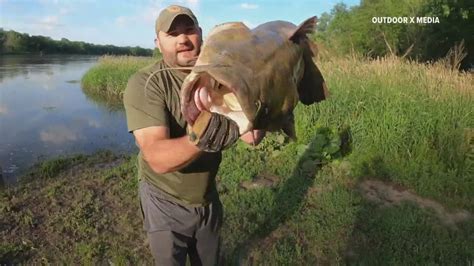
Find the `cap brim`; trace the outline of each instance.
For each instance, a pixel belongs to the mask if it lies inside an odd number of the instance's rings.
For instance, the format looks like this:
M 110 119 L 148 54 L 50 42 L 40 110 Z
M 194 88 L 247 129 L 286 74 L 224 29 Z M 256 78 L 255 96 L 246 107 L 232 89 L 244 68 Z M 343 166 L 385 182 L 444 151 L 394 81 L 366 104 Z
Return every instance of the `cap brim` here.
M 193 18 L 189 15 L 185 13 L 176 13 L 169 21 L 169 23 L 165 24 L 161 30 L 160 28 L 160 31 L 167 32 L 171 29 L 170 28 L 174 21 L 177 17 L 182 15 L 186 16 L 192 21 L 195 26 L 196 24 L 196 23 Z

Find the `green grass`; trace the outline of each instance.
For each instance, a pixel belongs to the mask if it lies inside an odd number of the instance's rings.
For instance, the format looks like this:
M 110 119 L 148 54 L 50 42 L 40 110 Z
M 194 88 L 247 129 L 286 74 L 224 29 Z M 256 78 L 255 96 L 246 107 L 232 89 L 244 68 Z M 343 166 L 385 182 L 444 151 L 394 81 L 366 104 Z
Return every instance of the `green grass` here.
M 104 56 L 99 59 L 97 65 L 88 70 L 81 80 L 81 84 L 84 91 L 88 96 L 97 101 L 120 101 L 122 92 L 125 90 L 128 80 L 132 75 L 140 69 L 158 60 L 160 58 L 148 57 L 120 56 Z
M 346 264 L 393 265 L 443 264 L 470 265 L 474 260 L 474 161 L 474 91 L 472 74 L 452 72 L 437 65 L 424 65 L 388 58 L 373 61 L 337 58 L 320 64 L 332 96 L 320 105 L 296 107 L 297 142 L 291 142 L 280 133 L 271 133 L 257 148 L 240 143 L 225 152 L 219 173 L 219 189 L 225 212 L 225 219 L 222 231 L 224 264 L 285 265 Z M 103 153 L 98 155 L 48 161 L 35 168 L 33 176 L 46 178 L 32 178 L 22 186 L 3 190 L 0 194 L 0 217 L 4 242 L 0 246 L 0 262 L 104 263 L 127 264 L 150 263 L 151 258 L 146 245 L 138 210 L 135 157 L 123 158 Z M 471 217 L 448 227 L 430 207 L 421 208 L 416 202 L 406 201 L 396 204 L 379 204 L 369 201 L 358 185 L 368 179 L 382 180 L 387 184 L 439 202 L 450 212 L 462 209 L 471 213 Z M 241 183 L 262 175 L 274 177 L 275 186 L 247 190 L 240 187 Z
M 416 207 L 393 206 L 387 209 L 374 207 L 355 190 L 360 182 L 367 178 L 379 179 L 412 190 L 421 196 L 433 199 L 450 208 L 462 208 L 474 213 L 473 135 L 474 122 L 473 75 L 449 71 L 437 65 L 423 65 L 391 58 L 374 61 L 339 59 L 322 63 L 321 67 L 331 92 L 331 98 L 321 104 L 307 107 L 300 104 L 296 110 L 296 118 L 298 142 L 282 146 L 270 138 L 263 142 L 264 148 L 249 152 L 226 151 L 220 172 L 227 193 L 222 195 L 226 212 L 223 237 L 228 258 L 231 262 L 249 261 L 256 264 L 281 265 L 353 262 L 357 264 L 392 262 L 398 264 L 434 263 L 438 264 L 467 263 L 474 258 L 472 219 L 462 224 L 460 231 L 444 228 L 435 216 Z M 240 191 L 235 189 L 235 184 L 252 178 L 260 172 L 269 173 L 282 177 L 278 190 Z M 318 155 L 309 160 L 298 152 L 298 148 L 308 144 L 317 146 L 324 143 L 325 148 L 316 148 Z M 305 180 L 305 170 L 312 167 L 317 172 L 314 181 Z M 377 224 L 390 216 L 399 218 L 378 226 L 366 227 L 365 223 Z M 340 176 L 338 168 L 342 165 L 350 165 L 350 171 Z M 331 162 L 321 169 L 317 163 L 325 157 Z M 341 150 L 330 156 L 333 149 L 331 144 L 341 144 Z M 416 233 L 422 226 L 425 230 L 419 234 L 405 232 L 408 226 Z M 404 250 L 426 242 L 426 247 L 410 250 Z M 339 132 L 340 140 L 335 139 L 335 132 Z M 370 239 L 365 242 L 352 239 Z

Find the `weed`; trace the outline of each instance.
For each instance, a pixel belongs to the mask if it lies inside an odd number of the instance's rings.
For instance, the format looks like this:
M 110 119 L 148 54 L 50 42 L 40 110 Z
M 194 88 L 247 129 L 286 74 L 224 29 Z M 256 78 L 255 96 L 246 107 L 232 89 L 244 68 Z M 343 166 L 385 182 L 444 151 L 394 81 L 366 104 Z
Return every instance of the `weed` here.
M 98 60 L 98 64 L 90 69 L 83 77 L 81 81 L 82 87 L 87 96 L 98 102 L 116 102 L 121 100 L 121 96 L 126 87 L 128 79 L 136 72 L 140 69 L 158 60 L 160 58 L 144 57 L 122 56 L 103 56 Z

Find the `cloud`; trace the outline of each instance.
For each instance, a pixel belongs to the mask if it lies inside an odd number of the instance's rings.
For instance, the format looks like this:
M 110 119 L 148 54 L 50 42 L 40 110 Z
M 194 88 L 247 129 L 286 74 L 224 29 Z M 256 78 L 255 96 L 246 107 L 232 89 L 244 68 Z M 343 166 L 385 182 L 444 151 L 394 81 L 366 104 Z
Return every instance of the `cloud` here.
M 47 30 L 51 30 L 60 26 L 64 26 L 63 25 L 59 23 L 59 17 L 57 16 L 45 16 L 47 17 L 40 18 L 38 22 L 38 24 L 42 26 L 43 28 Z
M 240 6 L 241 8 L 246 9 L 256 9 L 260 7 L 256 4 L 242 3 Z
M 43 5 L 56 4 L 60 3 L 59 2 L 59 0 L 38 0 L 39 3 Z
M 67 8 L 60 8 L 59 11 L 59 15 L 64 16 L 62 15 L 66 15 L 70 13 L 71 13 L 71 9 Z
M 121 16 L 115 17 L 115 24 L 120 27 L 126 27 L 132 25 L 141 24 L 149 26 L 153 25 L 160 12 L 164 7 L 161 3 L 157 2 L 150 4 L 146 6 L 143 6 L 137 9 L 138 10 L 131 15 Z
M 143 21 L 149 25 L 149 23 L 154 23 L 159 14 L 164 7 L 160 4 L 159 3 L 155 3 L 150 6 L 142 8 L 144 9 L 135 16 L 137 16 Z
M 149 4 L 138 8 L 130 15 L 123 16 L 119 16 L 115 18 L 115 25 L 122 27 L 127 27 L 131 25 L 135 25 L 138 23 L 149 27 L 154 25 L 155 21 L 159 14 L 168 4 L 161 1 L 154 1 Z M 189 7 L 197 16 L 199 12 L 199 0 L 177 0 L 177 4 Z
M 120 16 L 115 19 L 115 24 L 120 27 L 123 27 L 127 25 L 127 22 L 131 20 L 131 17 L 124 16 Z

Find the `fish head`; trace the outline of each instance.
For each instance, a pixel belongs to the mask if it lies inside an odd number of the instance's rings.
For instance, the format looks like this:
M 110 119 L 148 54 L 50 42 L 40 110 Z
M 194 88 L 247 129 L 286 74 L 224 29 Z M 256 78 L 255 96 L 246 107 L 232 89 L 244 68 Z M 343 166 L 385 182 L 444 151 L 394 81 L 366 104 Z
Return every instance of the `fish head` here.
M 181 89 L 181 111 L 188 124 L 193 125 L 199 114 L 203 110 L 215 112 L 228 117 L 237 123 L 241 134 L 253 129 L 262 129 L 270 131 L 275 131 L 281 129 L 291 137 L 295 136 L 293 110 L 299 100 L 305 104 L 311 104 L 325 99 L 327 91 L 321 73 L 313 60 L 315 52 L 306 34 L 313 33 L 316 23 L 316 18 L 312 17 L 297 26 L 287 22 L 280 21 L 265 23 L 250 31 L 243 23 L 228 23 L 215 27 L 204 42 L 201 52 L 192 71 L 186 78 Z
M 256 107 L 249 103 L 250 95 L 244 92 L 250 91 L 248 84 L 238 72 L 236 66 L 215 64 L 211 65 L 196 65 L 184 81 L 181 90 L 181 110 L 184 117 L 188 124 L 193 125 L 200 112 L 204 110 L 221 114 L 236 122 L 239 127 L 240 135 L 254 128 L 252 122 Z

